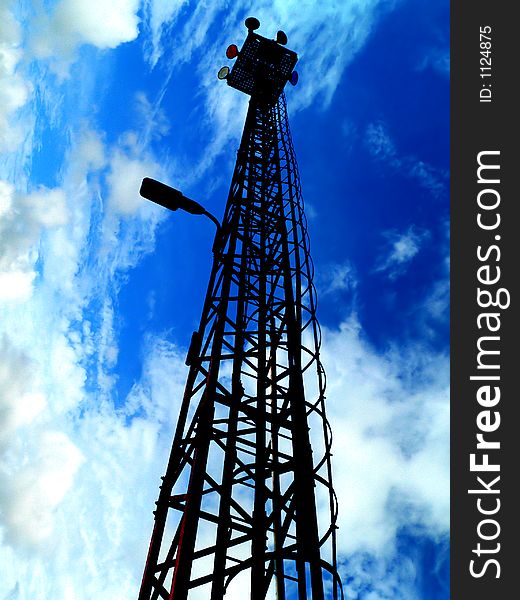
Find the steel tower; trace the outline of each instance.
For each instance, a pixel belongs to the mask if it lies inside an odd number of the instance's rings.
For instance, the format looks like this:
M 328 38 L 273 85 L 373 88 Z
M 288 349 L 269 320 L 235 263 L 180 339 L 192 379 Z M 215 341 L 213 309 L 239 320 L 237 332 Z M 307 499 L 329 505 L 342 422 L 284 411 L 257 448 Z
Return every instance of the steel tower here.
M 319 358 L 320 331 L 316 316 L 316 296 L 299 177 L 290 133 L 283 89 L 288 80 L 295 83 L 296 54 L 285 48 L 286 35 L 279 31 L 275 41 L 257 35 L 258 20 L 247 18 L 248 35 L 240 51 L 232 44 L 227 51 L 228 58 L 237 58 L 232 70 L 222 68 L 218 77 L 251 96 L 224 217 L 215 239 L 213 264 L 199 328 L 193 335 L 186 362 L 189 372 L 173 444 L 155 512 L 155 523 L 138 600 L 169 599 L 314 600 L 343 598 L 336 562 L 336 527 L 337 505 L 331 479 L 331 430 L 325 414 L 325 374 Z M 173 209 L 180 207 L 165 200 L 168 188 L 178 200 L 183 195 L 164 186 L 165 195 L 156 201 Z M 185 209 L 200 215 L 203 208 L 184 198 Z M 161 195 L 159 187 L 152 192 Z

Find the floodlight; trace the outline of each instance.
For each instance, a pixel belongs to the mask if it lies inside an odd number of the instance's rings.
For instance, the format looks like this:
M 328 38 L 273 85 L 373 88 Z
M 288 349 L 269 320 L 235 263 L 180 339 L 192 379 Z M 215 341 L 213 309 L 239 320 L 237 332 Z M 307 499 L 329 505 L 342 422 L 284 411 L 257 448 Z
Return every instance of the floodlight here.
M 238 54 L 238 47 L 234 44 L 230 44 L 232 45 L 229 45 L 226 51 L 226 57 L 229 59 L 234 59 Z
M 230 71 L 229 67 L 225 66 L 219 70 L 217 75 L 218 79 L 222 80 L 226 79 Z
M 287 37 L 287 36 L 284 31 L 279 30 L 277 33 L 276 40 L 276 42 L 282 45 L 286 45 L 288 40 Z

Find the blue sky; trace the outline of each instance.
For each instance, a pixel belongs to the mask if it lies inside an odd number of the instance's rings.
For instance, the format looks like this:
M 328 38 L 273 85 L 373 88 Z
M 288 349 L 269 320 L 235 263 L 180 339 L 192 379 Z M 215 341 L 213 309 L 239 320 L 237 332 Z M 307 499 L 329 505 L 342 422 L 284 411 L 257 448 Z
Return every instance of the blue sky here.
M 142 200 L 137 193 L 143 176 L 156 177 L 180 189 L 221 217 L 247 106 L 247 98 L 216 79 L 228 43 L 242 44 L 245 18 L 253 14 L 261 20 L 260 33 L 269 37 L 283 28 L 299 58 L 300 82 L 286 91 L 292 133 L 301 176 L 316 274 L 329 414 L 334 434 L 334 479 L 340 502 L 339 561 L 349 600 L 438 600 L 448 598 L 449 544 L 449 4 L 446 0 L 390 0 L 238 2 L 180 2 L 160 0 L 80 0 L 0 2 L 0 573 L 0 599 L 135 598 L 142 572 L 160 478 L 166 463 L 186 373 L 184 358 L 190 335 L 198 322 L 209 271 L 214 226 L 207 220 L 185 214 L 171 214 Z

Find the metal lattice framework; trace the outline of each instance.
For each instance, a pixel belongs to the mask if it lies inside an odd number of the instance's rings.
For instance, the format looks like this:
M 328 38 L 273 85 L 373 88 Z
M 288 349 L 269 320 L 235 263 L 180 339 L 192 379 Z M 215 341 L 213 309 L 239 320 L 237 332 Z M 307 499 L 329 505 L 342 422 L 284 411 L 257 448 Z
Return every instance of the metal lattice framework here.
M 325 375 L 319 357 L 320 331 L 316 316 L 316 296 L 299 178 L 287 118 L 284 94 L 274 103 L 251 98 L 222 226 L 214 244 L 214 259 L 199 329 L 194 333 L 187 360 L 190 369 L 171 453 L 155 513 L 155 523 L 139 599 L 144 600 L 163 598 L 173 600 L 238 598 L 292 600 L 344 597 L 336 566 L 336 527 L 337 505 L 331 479 L 331 431 L 324 411 Z

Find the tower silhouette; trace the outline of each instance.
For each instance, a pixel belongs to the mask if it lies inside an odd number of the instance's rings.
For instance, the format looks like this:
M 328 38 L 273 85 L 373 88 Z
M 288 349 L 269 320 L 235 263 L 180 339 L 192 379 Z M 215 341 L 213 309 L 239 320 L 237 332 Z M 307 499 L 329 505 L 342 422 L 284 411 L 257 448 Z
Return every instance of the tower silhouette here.
M 227 51 L 228 58 L 237 58 L 231 71 L 224 66 L 218 77 L 251 97 L 223 219 L 213 246 L 214 258 L 199 328 L 193 335 L 186 361 L 189 372 L 167 469 L 161 485 L 150 546 L 138 600 L 234 599 L 322 600 L 344 597 L 336 563 L 336 528 L 337 504 L 331 477 L 331 430 L 325 414 L 325 374 L 319 358 L 320 330 L 316 317 L 316 295 L 298 172 L 290 133 L 283 89 L 288 80 L 295 84 L 297 55 L 283 46 L 288 39 L 281 31 L 273 41 L 256 34 L 260 22 L 251 17 L 245 21 L 249 32 L 240 51 L 232 44 Z

